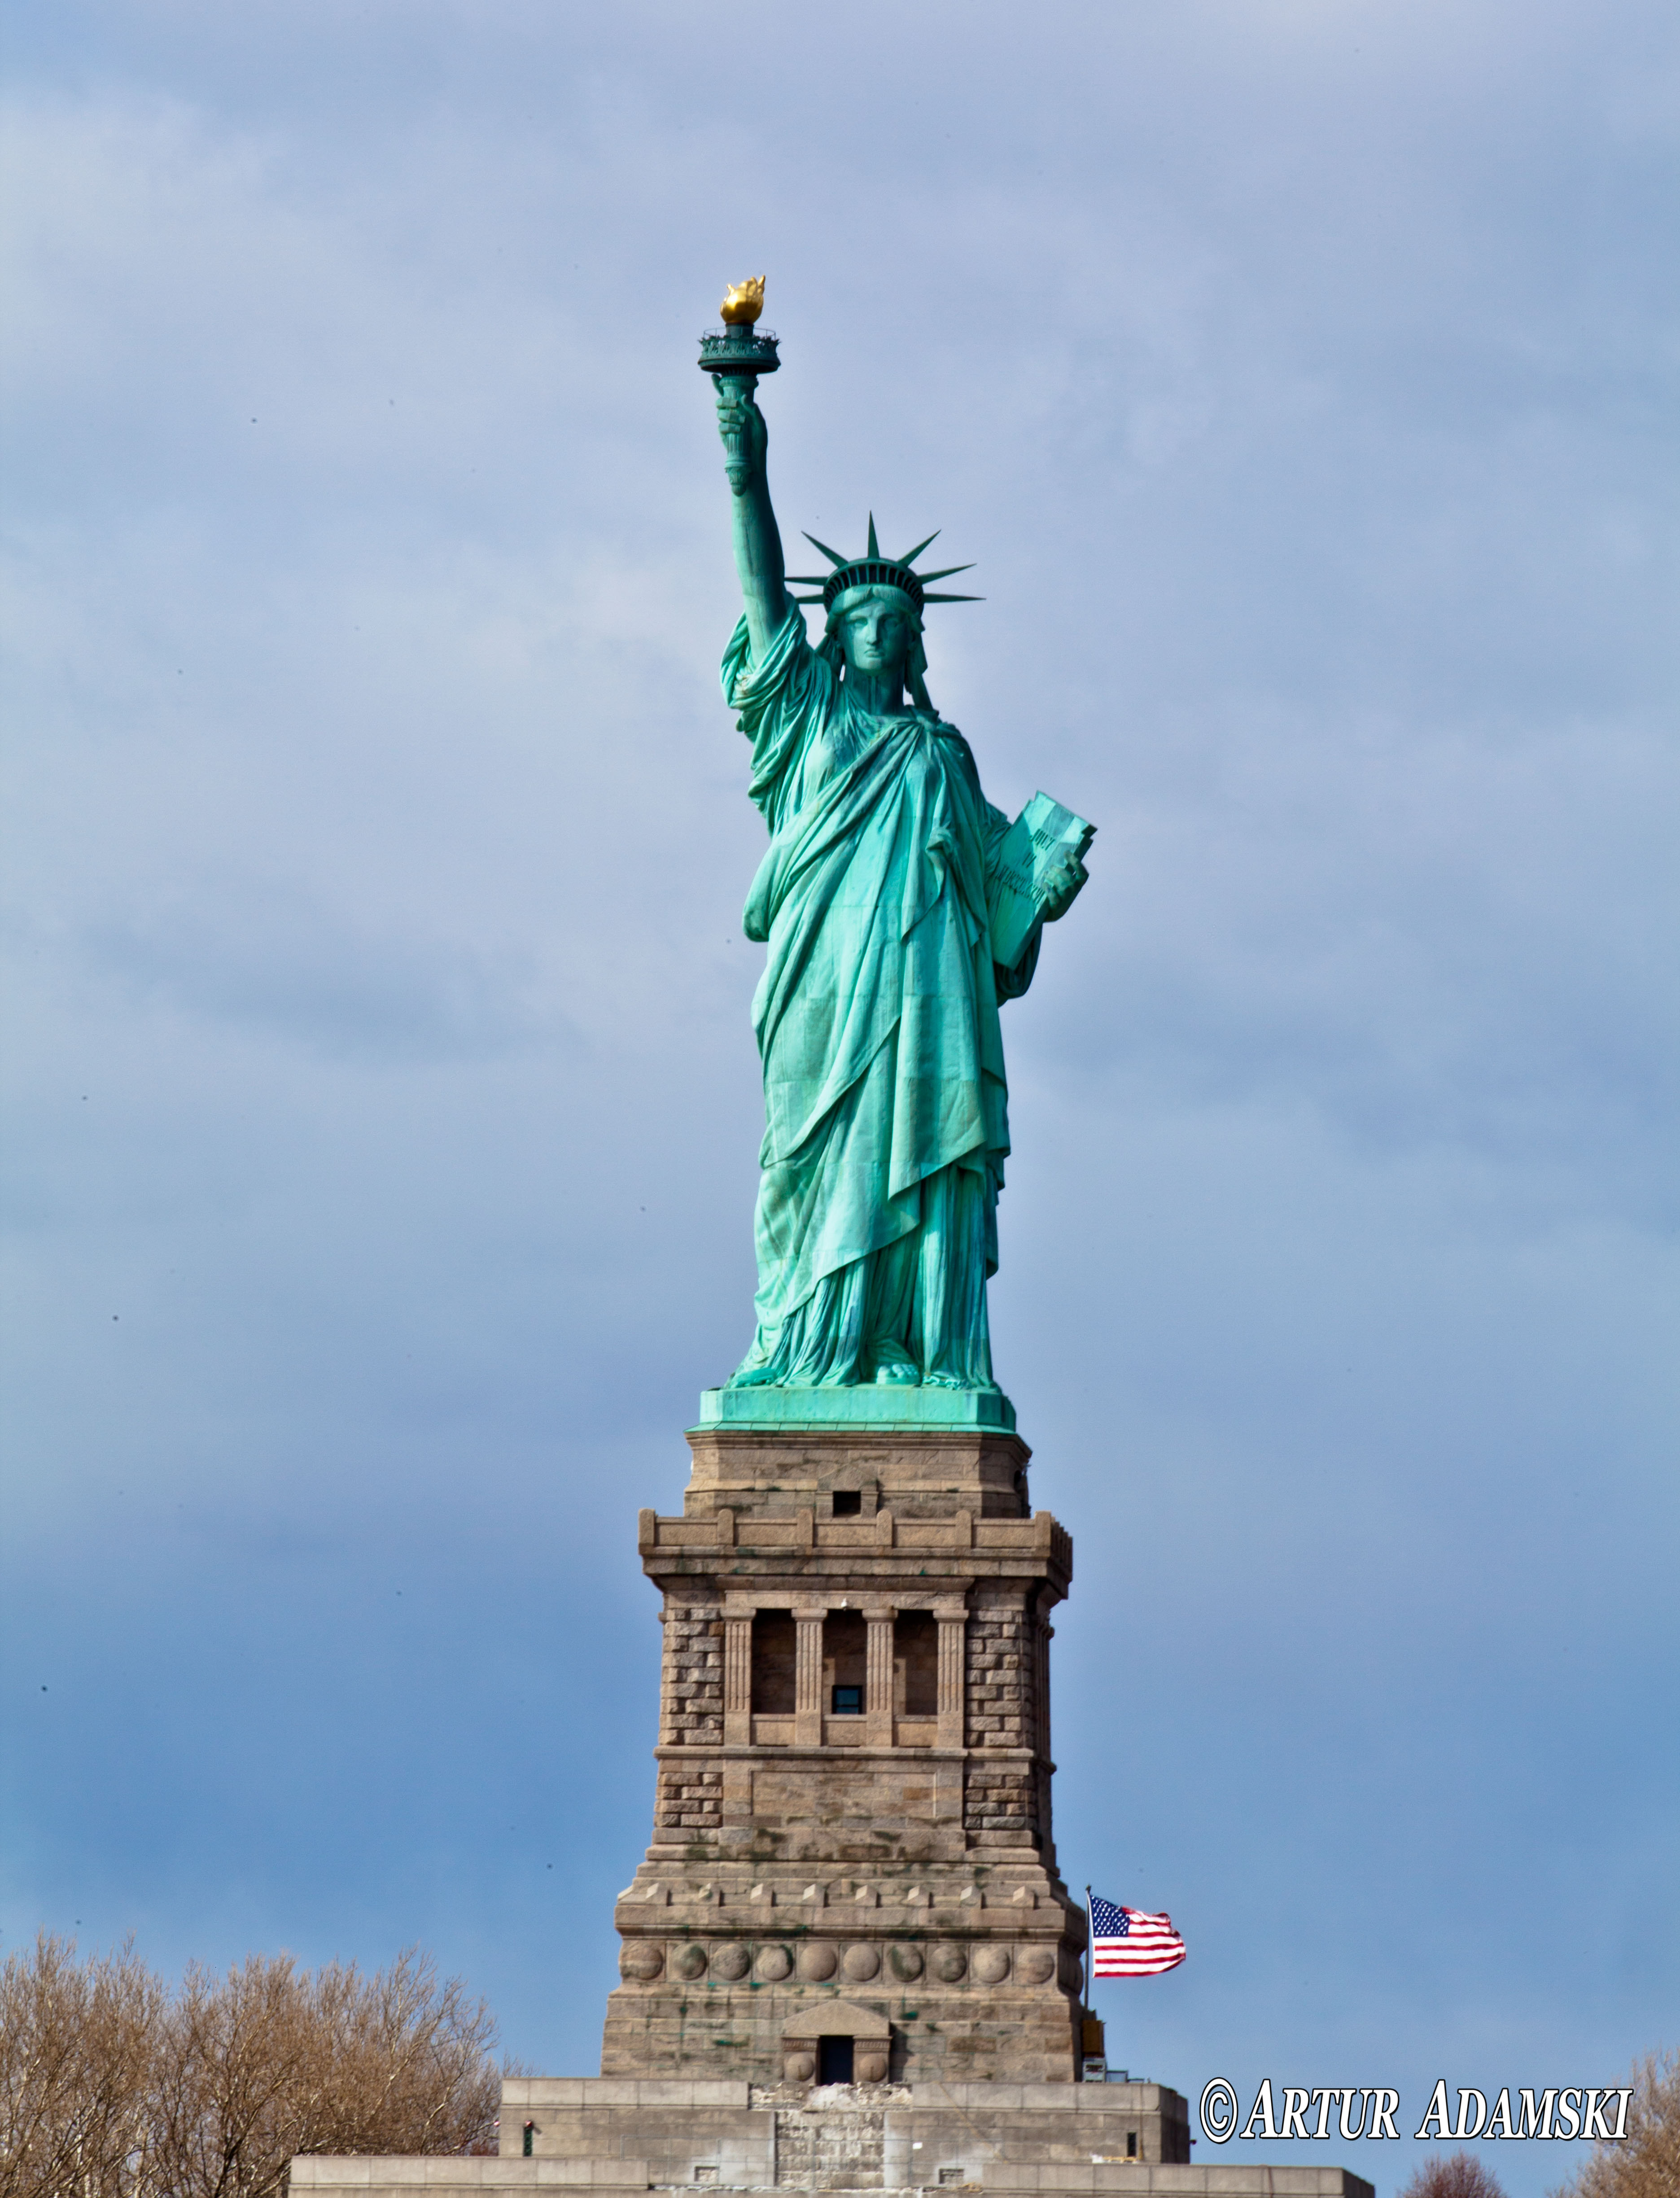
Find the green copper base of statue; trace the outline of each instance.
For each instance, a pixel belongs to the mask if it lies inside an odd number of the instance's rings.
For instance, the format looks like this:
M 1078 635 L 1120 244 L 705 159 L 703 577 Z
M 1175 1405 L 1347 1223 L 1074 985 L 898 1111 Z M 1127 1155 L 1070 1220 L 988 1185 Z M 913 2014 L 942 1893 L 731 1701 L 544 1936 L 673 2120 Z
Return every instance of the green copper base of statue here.
M 914 559 L 882 555 L 870 520 L 867 551 L 853 561 L 817 544 L 834 569 L 819 580 L 827 630 L 813 648 L 788 579 L 764 469 L 768 433 L 748 375 L 717 375 L 744 614 L 723 659 L 723 689 L 752 748 L 750 791 L 771 836 L 744 912 L 745 933 L 769 949 L 753 1013 L 764 1069 L 766 1119 L 756 1218 L 757 1334 L 729 1390 L 782 1389 L 773 1418 L 784 1422 L 831 1393 L 887 1391 L 899 1422 L 941 1420 L 940 1391 L 967 1415 L 978 1398 L 1008 1411 L 992 1375 L 985 1284 L 997 1265 L 997 1203 L 1009 1147 L 999 1004 L 1027 991 L 1045 923 L 1062 916 L 1085 880 L 1078 851 L 1051 846 L 1038 887 L 1038 915 L 1009 968 L 994 962 L 990 883 L 1010 820 L 985 800 L 968 741 L 935 711 L 927 691 L 921 621 L 927 602 L 973 599 L 932 595 Z
M 887 1387 L 875 1385 L 810 1388 L 735 1385 L 701 1392 L 698 1427 L 736 1428 L 845 1428 L 877 1431 L 912 1428 L 975 1428 L 1014 1432 L 1016 1422 L 1013 1403 L 997 1388 L 963 1391 L 934 1387 Z

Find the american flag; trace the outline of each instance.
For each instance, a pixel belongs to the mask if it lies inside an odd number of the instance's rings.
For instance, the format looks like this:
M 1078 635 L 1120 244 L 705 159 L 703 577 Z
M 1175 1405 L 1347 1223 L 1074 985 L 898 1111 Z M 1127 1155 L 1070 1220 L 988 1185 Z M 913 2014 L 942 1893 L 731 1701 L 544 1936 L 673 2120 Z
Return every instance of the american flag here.
M 1187 1950 L 1167 1915 L 1145 1913 L 1092 1896 L 1090 1902 L 1093 1977 L 1160 1974 L 1184 1962 Z

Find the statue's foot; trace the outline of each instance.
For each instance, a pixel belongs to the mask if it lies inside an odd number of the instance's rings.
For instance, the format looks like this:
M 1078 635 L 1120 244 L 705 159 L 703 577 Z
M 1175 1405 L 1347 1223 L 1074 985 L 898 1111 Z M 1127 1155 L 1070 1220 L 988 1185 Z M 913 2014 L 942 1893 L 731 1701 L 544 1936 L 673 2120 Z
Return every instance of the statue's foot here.
M 732 1389 L 761 1386 L 781 1386 L 777 1377 L 770 1369 L 764 1367 L 740 1369 L 733 1375 L 726 1386 Z
M 906 1353 L 896 1352 L 878 1359 L 874 1380 L 875 1386 L 920 1387 L 921 1376 L 919 1369 Z

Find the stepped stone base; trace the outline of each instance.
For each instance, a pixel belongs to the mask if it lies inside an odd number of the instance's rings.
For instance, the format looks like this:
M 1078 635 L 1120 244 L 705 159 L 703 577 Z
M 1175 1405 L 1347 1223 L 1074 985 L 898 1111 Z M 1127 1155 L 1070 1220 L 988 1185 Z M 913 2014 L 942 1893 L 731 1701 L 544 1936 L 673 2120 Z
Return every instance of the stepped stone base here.
M 643 2198 L 649 2190 L 850 2194 L 997 2193 L 1017 2198 L 1375 2198 L 1372 2184 L 1343 2169 L 1326 2166 L 1190 2166 L 1187 2102 L 1173 2090 L 1155 2084 L 876 2084 L 759 2086 L 735 2081 L 508 2079 L 503 2085 L 500 2158 L 298 2157 L 290 2172 L 294 2198 L 510 2198 L 567 2188 L 590 2198 Z

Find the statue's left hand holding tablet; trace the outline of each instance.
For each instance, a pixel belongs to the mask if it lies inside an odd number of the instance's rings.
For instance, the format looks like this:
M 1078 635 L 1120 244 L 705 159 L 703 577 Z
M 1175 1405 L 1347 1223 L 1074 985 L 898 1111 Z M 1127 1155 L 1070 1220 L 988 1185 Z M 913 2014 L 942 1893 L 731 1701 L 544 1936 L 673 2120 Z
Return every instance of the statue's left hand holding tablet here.
M 1088 879 L 1089 874 L 1083 861 L 1076 856 L 1069 855 L 1061 858 L 1049 875 L 1055 881 L 1045 897 L 1043 906 L 1043 919 L 1046 923 L 1058 921 L 1067 910 Z

